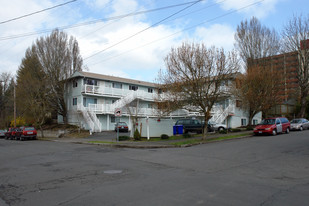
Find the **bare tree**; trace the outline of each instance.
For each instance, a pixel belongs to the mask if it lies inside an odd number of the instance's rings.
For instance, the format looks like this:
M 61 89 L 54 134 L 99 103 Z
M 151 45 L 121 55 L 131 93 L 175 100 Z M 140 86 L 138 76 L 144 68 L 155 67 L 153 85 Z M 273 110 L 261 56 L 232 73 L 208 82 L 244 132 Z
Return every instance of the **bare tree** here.
M 53 109 L 63 116 L 64 122 L 67 123 L 67 106 L 64 98 L 65 94 L 66 87 L 66 80 L 76 71 L 82 70 L 82 58 L 79 53 L 79 49 L 77 41 L 72 37 L 68 38 L 67 34 L 56 29 L 49 36 L 38 39 L 35 44 L 37 57 L 40 63 L 45 74 L 47 79 L 46 83 L 50 89 L 49 100 Z
M 249 23 L 247 20 L 241 22 L 237 27 L 237 30 L 234 37 L 235 39 L 235 47 L 238 51 L 244 63 L 246 68 L 247 68 L 250 63 L 250 60 L 258 59 L 278 54 L 280 47 L 280 38 L 276 31 L 273 28 L 272 30 L 262 25 L 256 17 L 252 17 Z
M 13 86 L 14 80 L 11 74 L 7 72 L 3 72 L 0 76 L 0 122 L 0 128 L 3 128 L 8 126 L 8 122 L 10 122 L 10 120 L 9 116 L 13 114 L 13 108 L 11 102 L 11 101 L 13 98 Z
M 282 101 L 281 96 L 279 92 L 281 88 L 277 85 L 281 85 L 281 76 L 276 72 L 271 70 L 271 65 L 268 64 L 264 65 L 256 65 L 249 68 L 244 74 L 240 74 L 236 79 L 234 86 L 233 93 L 237 100 L 240 107 L 247 110 L 249 114 L 249 121 L 248 125 L 251 126 L 253 117 L 259 112 L 261 111 L 265 113 L 275 105 Z
M 300 103 L 301 107 L 299 116 L 304 117 L 306 112 L 306 105 L 308 104 L 309 86 L 309 27 L 309 15 L 305 16 L 299 15 L 301 16 L 293 16 L 285 26 L 282 32 L 283 40 L 283 52 L 298 52 L 298 62 L 297 77 L 300 90 Z
M 205 123 L 203 135 L 203 139 L 206 139 L 207 127 L 207 123 L 211 116 L 210 113 L 214 104 L 219 100 L 221 92 L 220 90 L 222 83 L 228 80 L 232 74 L 238 71 L 239 66 L 237 56 L 235 52 L 226 53 L 223 49 L 218 49 L 214 47 L 208 48 L 203 44 L 194 44 L 184 43 L 178 48 L 172 48 L 170 52 L 165 59 L 165 62 L 167 67 L 166 71 L 161 73 L 158 79 L 164 87 L 170 101 L 175 102 L 178 106 L 201 113 Z
M 131 102 L 127 102 L 125 106 L 124 107 L 125 112 L 127 112 L 130 117 L 132 123 L 131 136 L 132 137 L 134 136 L 134 132 L 135 132 L 137 128 L 138 130 L 137 126 L 136 126 L 139 121 L 140 116 L 139 115 L 141 114 L 139 114 L 141 110 L 140 101 L 139 99 L 136 99 Z M 139 131 L 140 133 L 142 132 L 140 131 Z
M 237 93 L 242 95 L 236 95 L 237 98 L 243 102 L 243 108 L 248 110 L 249 116 L 249 125 L 253 124 L 251 121 L 254 115 L 259 112 L 268 107 L 266 104 L 267 100 L 259 99 L 253 94 L 257 94 L 261 92 L 266 95 L 268 93 L 262 92 L 263 86 L 258 84 L 266 81 L 266 84 L 271 83 L 266 80 L 269 76 L 269 73 L 272 77 L 273 72 L 271 66 L 266 64 L 271 62 L 265 58 L 278 54 L 280 47 L 280 40 L 279 36 L 273 28 L 272 30 L 262 25 L 256 17 L 252 17 L 250 21 L 244 20 L 237 26 L 237 30 L 234 37 L 235 39 L 235 47 L 239 53 L 243 61 L 245 68 L 246 73 L 241 77 L 243 84 Z M 264 72 L 265 78 L 266 79 L 260 78 L 261 72 Z M 270 89 L 275 87 L 271 87 L 266 90 L 272 94 L 274 94 Z M 275 101 L 273 103 L 280 103 Z M 271 105 L 275 107 L 275 104 Z

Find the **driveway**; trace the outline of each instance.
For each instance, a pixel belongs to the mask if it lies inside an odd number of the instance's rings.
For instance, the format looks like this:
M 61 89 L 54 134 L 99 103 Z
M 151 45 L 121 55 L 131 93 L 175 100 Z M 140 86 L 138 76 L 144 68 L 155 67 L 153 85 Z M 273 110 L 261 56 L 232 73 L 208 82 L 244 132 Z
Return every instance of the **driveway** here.
M 200 145 L 194 147 L 184 148 L 154 149 L 142 149 L 114 148 L 95 145 L 88 145 L 59 142 L 39 141 L 13 141 L 0 139 L 0 205 L 75 205 L 142 205 L 178 205 L 199 205 L 226 206 L 230 205 L 241 206 L 253 205 L 298 206 L 309 205 L 309 130 L 300 132 L 293 132 L 276 136 L 264 136 Z

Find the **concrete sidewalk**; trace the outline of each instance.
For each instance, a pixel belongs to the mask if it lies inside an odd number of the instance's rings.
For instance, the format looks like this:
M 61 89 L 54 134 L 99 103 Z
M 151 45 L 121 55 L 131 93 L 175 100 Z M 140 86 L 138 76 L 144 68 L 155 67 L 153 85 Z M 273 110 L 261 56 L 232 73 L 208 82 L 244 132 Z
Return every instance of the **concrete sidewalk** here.
M 187 138 L 176 140 L 168 140 L 149 141 L 145 140 L 139 141 L 117 141 L 112 132 L 109 136 L 109 132 L 105 132 L 104 134 L 100 133 L 97 133 L 85 138 L 52 138 L 46 139 L 51 141 L 71 143 L 84 144 L 91 144 L 107 146 L 113 147 L 132 148 L 169 148 L 180 147 L 173 144 L 173 143 L 186 141 L 188 140 L 201 139 L 202 136 Z M 231 132 L 227 134 L 212 133 L 208 134 L 208 139 L 214 139 L 220 137 L 243 134 L 244 136 L 239 137 L 234 139 L 236 139 L 248 137 L 252 137 L 253 133 L 252 131 L 242 131 L 240 132 Z M 186 145 L 182 145 L 181 147 L 193 146 L 191 143 Z M 202 142 L 205 143 L 211 143 L 209 142 Z M 210 142 L 216 142 L 215 140 Z

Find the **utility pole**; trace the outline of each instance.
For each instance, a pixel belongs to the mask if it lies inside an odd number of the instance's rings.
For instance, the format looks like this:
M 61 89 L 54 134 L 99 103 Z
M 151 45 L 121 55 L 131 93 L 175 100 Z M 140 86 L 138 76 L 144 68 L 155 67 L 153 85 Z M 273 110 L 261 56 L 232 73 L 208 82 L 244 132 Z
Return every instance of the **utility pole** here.
M 14 127 L 16 127 L 16 85 L 14 82 Z

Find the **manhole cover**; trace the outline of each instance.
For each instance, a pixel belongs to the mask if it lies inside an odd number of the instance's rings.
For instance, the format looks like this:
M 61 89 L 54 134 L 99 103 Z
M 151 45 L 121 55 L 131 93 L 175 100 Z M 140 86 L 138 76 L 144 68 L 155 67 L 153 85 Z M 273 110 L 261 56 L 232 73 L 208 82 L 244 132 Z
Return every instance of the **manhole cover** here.
M 107 170 L 103 172 L 106 174 L 119 174 L 123 172 L 122 170 Z

